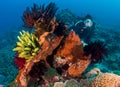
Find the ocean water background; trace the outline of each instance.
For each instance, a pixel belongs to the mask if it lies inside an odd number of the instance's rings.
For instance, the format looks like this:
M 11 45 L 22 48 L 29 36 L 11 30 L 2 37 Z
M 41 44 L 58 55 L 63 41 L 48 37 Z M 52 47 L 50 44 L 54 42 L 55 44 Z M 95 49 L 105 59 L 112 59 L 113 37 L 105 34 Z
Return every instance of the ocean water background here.
M 84 16 L 87 14 L 91 14 L 93 18 L 96 22 L 104 27 L 107 27 L 107 29 L 113 29 L 114 33 L 115 32 L 120 29 L 120 1 L 118 0 L 18 0 L 1 0 L 0 3 L 0 41 L 0 79 L 0 84 L 4 84 L 7 80 L 9 82 L 13 80 L 12 76 L 13 77 L 15 77 L 18 72 L 17 71 L 14 66 L 13 61 L 13 56 L 16 54 L 12 52 L 12 48 L 14 47 L 16 39 L 16 35 L 17 36 L 15 32 L 19 32 L 18 31 L 23 29 L 22 27 L 23 23 L 21 18 L 24 10 L 29 6 L 30 7 L 34 4 L 32 3 L 43 4 L 47 4 L 50 2 L 55 2 L 59 8 L 59 10 L 68 8 L 71 11 L 76 15 L 79 16 Z M 115 56 L 118 55 L 120 56 L 118 52 Z M 9 67 L 8 70 L 7 69 L 6 71 L 7 67 Z M 117 65 L 112 65 L 115 66 L 119 66 Z M 120 67 L 119 70 L 120 72 Z M 105 33 L 104 31 L 103 33 Z M 115 44 L 117 44 L 116 42 Z M 116 63 L 119 63 L 120 61 L 119 62 Z
M 8 32 L 17 28 L 21 27 L 22 22 L 21 18 L 23 11 L 27 8 L 25 7 L 30 6 L 34 3 L 41 4 L 45 3 L 46 4 L 52 1 L 53 2 L 55 2 L 59 8 L 60 9 L 58 10 L 67 8 L 69 9 L 74 13 L 79 16 L 83 16 L 88 13 L 91 14 L 96 21 L 101 24 L 107 26 L 120 28 L 120 4 L 119 6 L 120 1 L 118 0 L 22 0 L 18 1 L 14 0 L 1 0 L 0 3 L 0 29 L 1 27 L 0 35 L 1 35 L 6 32 Z

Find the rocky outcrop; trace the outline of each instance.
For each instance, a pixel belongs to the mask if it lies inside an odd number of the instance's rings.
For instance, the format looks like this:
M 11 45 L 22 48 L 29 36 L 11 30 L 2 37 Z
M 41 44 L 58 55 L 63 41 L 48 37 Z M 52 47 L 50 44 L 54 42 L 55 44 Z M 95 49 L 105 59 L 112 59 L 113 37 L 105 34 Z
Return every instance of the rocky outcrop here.
M 25 67 L 21 70 L 20 70 L 18 75 L 17 76 L 15 80 L 16 87 L 27 87 L 30 77 L 28 74 L 29 74 L 30 70 L 31 70 L 33 65 L 41 60 L 47 61 L 46 60 L 47 56 L 52 54 L 53 50 L 58 46 L 63 38 L 63 36 L 59 37 L 57 37 L 50 39 L 52 38 L 46 39 L 45 38 L 44 43 L 41 48 L 41 49 L 36 57 L 31 61 L 25 64 Z M 46 62 L 44 62 L 47 64 L 48 67 L 50 65 Z

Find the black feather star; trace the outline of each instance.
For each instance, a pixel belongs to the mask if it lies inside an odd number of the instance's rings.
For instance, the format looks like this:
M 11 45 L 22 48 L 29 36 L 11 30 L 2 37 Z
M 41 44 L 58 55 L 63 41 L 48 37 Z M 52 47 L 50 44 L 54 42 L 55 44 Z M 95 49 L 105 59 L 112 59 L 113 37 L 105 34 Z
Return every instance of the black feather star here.
M 84 47 L 84 51 L 85 55 L 88 55 L 86 56 L 91 55 L 91 63 L 95 63 L 100 62 L 102 61 L 103 57 L 108 55 L 107 49 L 105 43 L 104 43 L 100 41 L 94 41 L 96 42 L 92 42 L 88 44 L 88 45 Z
M 50 22 L 53 18 L 54 18 L 55 14 L 58 9 L 58 8 L 55 3 L 52 2 L 50 3 L 46 6 L 44 4 L 42 5 L 33 4 L 33 7 L 29 8 L 31 7 L 27 7 L 23 14 L 22 19 L 24 23 L 24 27 L 32 28 L 34 25 L 34 23 L 38 21 L 39 22 L 41 22 L 40 18 L 41 20 L 42 18 L 45 22 L 45 24 L 46 22 L 48 26 Z
M 60 36 L 65 35 L 63 36 L 67 35 L 67 30 L 68 32 L 66 25 L 63 23 L 59 23 L 59 24 L 55 29 L 53 33 L 58 36 Z

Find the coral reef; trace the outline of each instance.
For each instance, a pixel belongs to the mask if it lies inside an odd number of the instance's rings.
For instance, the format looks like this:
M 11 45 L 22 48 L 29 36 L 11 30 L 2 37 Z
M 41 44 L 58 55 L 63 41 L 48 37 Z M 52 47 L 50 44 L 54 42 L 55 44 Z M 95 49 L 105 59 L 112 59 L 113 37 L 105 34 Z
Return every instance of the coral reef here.
M 81 27 L 85 23 L 87 27 L 91 27 L 95 29 L 94 22 L 86 19 L 92 19 L 90 15 L 87 15 L 83 20 L 81 24 L 81 18 L 76 16 L 68 10 L 64 10 L 56 15 L 55 15 L 58 8 L 56 7 L 55 3 L 51 3 L 46 6 L 42 5 L 39 6 L 35 4 L 31 8 L 27 8 L 25 12 L 23 13 L 23 17 L 24 27 L 26 27 L 34 30 L 31 34 L 25 31 L 20 32 L 20 36 L 18 36 L 18 40 L 16 38 L 18 30 L 10 33 L 11 34 L 6 34 L 7 40 L 0 38 L 2 40 L 0 43 L 5 45 L 0 45 L 0 59 L 1 57 L 0 66 L 0 81 L 1 87 L 11 82 L 8 87 L 104 87 L 102 86 L 109 87 L 119 87 L 120 85 L 120 71 L 119 63 L 120 53 L 119 54 L 120 45 L 115 43 L 120 43 L 119 31 L 114 31 L 109 29 L 105 29 L 101 27 L 97 27 L 96 35 L 92 38 L 91 43 L 86 44 L 80 40 L 84 40 L 85 36 L 94 35 L 92 30 L 86 32 L 84 28 L 78 33 L 85 31 L 83 34 L 78 36 L 75 31 L 69 31 L 68 28 L 72 25 L 79 26 L 73 30 Z M 13 49 L 12 45 L 15 45 L 15 40 L 17 43 L 14 49 L 17 53 L 10 51 Z M 107 51 L 110 55 L 107 56 Z M 19 70 L 16 69 L 15 64 Z M 26 53 L 30 53 L 30 56 L 27 54 Z M 101 41 L 95 41 L 99 39 Z M 104 72 L 110 72 L 108 73 L 102 73 Z M 90 39 L 85 39 L 88 41 Z M 107 43 L 107 48 L 105 47 Z M 109 58 L 104 58 L 106 56 Z M 104 43 L 100 42 L 103 41 Z M 56 18 L 53 17 L 56 16 Z M 106 34 L 103 33 L 106 32 Z M 32 30 L 27 30 L 30 31 Z
M 33 67 L 35 63 L 39 62 L 41 60 L 45 61 L 45 64 L 48 68 L 49 65 L 46 61 L 46 57 L 49 55 L 51 55 L 53 50 L 59 45 L 63 37 L 63 36 L 59 37 L 51 38 L 48 39 L 46 38 L 43 45 L 42 44 L 41 49 L 39 53 L 37 53 L 39 54 L 35 56 L 34 59 L 33 58 L 31 62 L 27 62 L 25 65 L 25 67 L 21 70 L 16 78 L 15 83 L 16 84 L 21 87 L 25 87 L 24 86 L 26 87 L 29 83 L 29 77 L 28 79 L 30 70 L 32 72 L 31 70 L 33 69 L 34 71 L 34 67 Z M 39 70 L 39 66 L 37 69 Z
M 97 61 L 102 60 L 102 56 L 104 53 L 106 49 L 104 49 L 104 45 L 100 43 L 88 44 L 88 45 L 84 47 L 78 35 L 73 31 L 68 31 L 68 27 L 63 23 L 59 22 L 56 22 L 56 20 L 51 18 L 54 14 L 54 12 L 52 16 L 51 15 L 55 8 L 53 3 L 50 3 L 47 8 L 46 11 L 47 12 L 48 10 L 48 14 L 45 13 L 45 16 L 42 17 L 46 19 L 42 21 L 37 21 L 41 24 L 44 23 L 43 26 L 45 27 L 40 26 L 34 27 L 35 29 L 34 34 L 29 34 L 29 33 L 24 31 L 19 33 L 21 34 L 20 38 L 18 35 L 19 42 L 17 42 L 17 47 L 13 49 L 15 50 L 13 51 L 18 51 L 18 57 L 23 58 L 27 60 L 25 64 L 21 66 L 20 65 L 20 64 L 24 64 L 21 62 L 19 64 L 20 67 L 24 67 L 21 69 L 20 69 L 19 73 L 16 78 L 14 82 L 15 85 L 19 87 L 35 86 L 39 86 L 40 85 L 44 87 L 45 86 L 50 86 L 50 82 L 58 81 L 63 80 L 74 78 L 80 78 L 82 74 L 88 66 L 88 65 L 92 63 L 96 56 L 101 56 L 95 59 L 97 60 L 94 62 L 99 62 Z M 49 67 L 50 69 L 51 67 L 56 70 L 56 74 L 57 75 L 49 77 L 49 79 L 45 76 L 48 71 Z M 51 29 L 53 30 L 43 30 L 45 29 L 48 22 L 50 23 Z M 48 16 L 50 15 L 51 20 L 48 21 L 45 17 L 49 17 Z M 29 53 L 30 55 L 31 56 L 27 57 L 26 52 L 27 52 L 30 51 Z M 35 53 L 35 55 L 31 55 L 34 53 Z M 53 9 L 53 10 L 51 10 L 50 9 L 50 8 Z M 49 13 L 49 9 L 51 12 Z M 45 32 L 40 31 L 42 30 Z M 29 47 L 30 49 L 30 50 L 28 49 Z M 75 82 L 75 81 L 76 80 L 72 81 Z M 67 81 L 66 84 L 68 83 L 69 84 Z M 88 51 L 86 50 L 89 49 Z M 24 55 L 22 54 L 25 53 Z M 42 46 L 41 44 L 42 42 Z
M 89 87 L 97 87 L 95 86 L 100 87 L 119 87 L 120 85 L 120 76 L 110 73 L 101 73 L 103 74 L 99 74 L 96 78 L 95 76 L 95 79 L 94 79 L 90 82 Z
M 79 18 L 75 17 L 76 19 L 71 21 L 70 22 L 68 17 L 68 26 L 64 24 L 67 24 L 67 19 L 65 23 L 63 19 L 63 21 L 56 18 L 56 20 L 54 17 L 57 10 L 58 9 L 54 3 L 50 3 L 45 8 L 45 5 L 37 6 L 35 3 L 34 5 L 31 9 L 29 8 L 25 11 L 23 15 L 23 19 L 25 27 L 33 28 L 34 30 L 32 34 L 29 33 L 25 31 L 20 32 L 20 36 L 18 36 L 18 41 L 16 46 L 13 51 L 17 51 L 17 54 L 14 59 L 17 66 L 19 70 L 19 72 L 15 79 L 9 86 L 10 87 L 92 87 L 101 86 L 110 87 L 109 84 L 114 87 L 115 86 L 119 87 L 119 76 L 115 75 L 111 73 L 103 73 L 98 69 L 108 63 L 106 63 L 102 61 L 103 58 L 107 56 L 107 51 L 106 44 L 105 44 L 100 41 L 95 41 L 98 40 L 94 38 L 92 42 L 84 45 L 83 41 L 81 41 L 81 39 L 80 35 L 77 35 L 73 30 L 69 31 L 68 28 L 72 23 L 77 21 L 79 22 Z M 116 67 L 117 70 L 112 72 L 119 74 L 118 69 L 119 69 L 115 63 L 111 64 L 112 67 Z M 92 23 L 90 23 L 90 20 L 87 20 L 83 22 L 85 22 L 87 27 L 92 26 Z M 110 60 L 107 58 L 104 60 L 110 63 L 111 61 L 118 62 L 115 58 Z M 68 11 L 67 15 L 74 19 L 74 15 Z M 99 66 L 90 71 L 88 71 L 92 68 L 88 65 L 95 66 Z M 107 68 L 105 67 L 101 70 L 105 72 Z M 102 40 L 104 41 L 110 44 L 109 40 Z M 86 19 L 91 19 L 92 18 L 88 15 Z M 25 53 L 29 52 L 30 56 L 29 56 Z M 94 65 L 96 64 L 94 63 L 100 63 L 98 64 Z M 59 13 L 56 17 L 58 17 Z M 116 56 L 118 57 L 117 53 Z M 87 70 L 85 69 L 90 68 Z M 78 24 L 75 25 L 79 25 L 79 23 Z M 109 52 L 111 52 L 110 49 Z M 86 23 L 89 22 L 88 24 Z
M 41 44 L 38 40 L 38 38 L 33 34 L 31 34 L 25 31 L 24 31 L 20 32 L 20 34 L 22 36 L 18 36 L 18 40 L 20 40 L 16 43 L 17 45 L 13 50 L 18 52 L 18 57 L 23 58 L 25 58 L 27 62 L 31 60 L 36 54 L 37 56 L 37 52 L 40 50 Z

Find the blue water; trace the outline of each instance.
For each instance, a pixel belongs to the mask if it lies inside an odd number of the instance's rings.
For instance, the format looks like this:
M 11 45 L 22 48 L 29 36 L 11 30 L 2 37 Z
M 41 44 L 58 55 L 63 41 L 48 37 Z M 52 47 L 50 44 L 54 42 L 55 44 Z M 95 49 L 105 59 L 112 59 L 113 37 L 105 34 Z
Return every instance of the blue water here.
M 51 2 L 51 1 L 56 3 L 60 10 L 61 9 L 68 8 L 74 13 L 79 16 L 83 16 L 88 13 L 92 15 L 94 19 L 98 21 L 101 25 L 102 24 L 112 27 L 120 27 L 120 4 L 119 6 L 120 1 L 118 0 L 91 0 L 93 1 L 89 0 L 71 0 L 67 1 L 63 0 L 22 0 L 18 1 L 14 0 L 10 1 L 12 0 L 1 0 L 0 3 L 0 29 L 1 27 L 0 35 L 6 32 L 6 31 L 13 30 L 21 26 L 21 17 L 24 10 L 27 6 L 31 6 L 33 3 L 37 3 L 39 4 L 44 3 L 48 4 L 47 3 Z
M 5 49 L 7 49 L 4 51 L 12 52 L 7 50 L 12 50 L 12 47 L 14 47 L 14 43 L 15 41 L 16 35 L 11 37 L 10 36 L 14 34 L 16 30 L 18 30 L 22 28 L 23 23 L 21 19 L 23 12 L 26 8 L 28 5 L 29 7 L 33 5 L 33 3 L 42 4 L 47 4 L 52 1 L 53 2 L 55 2 L 59 8 L 59 10 L 68 8 L 71 11 L 76 15 L 79 16 L 85 16 L 87 14 L 91 14 L 94 20 L 99 24 L 105 27 L 112 29 L 115 29 L 112 31 L 116 31 L 120 29 L 120 0 L 1 0 L 0 3 L 0 39 L 3 39 L 1 40 L 0 41 L 0 45 L 1 43 L 0 50 L 2 50 L 3 50 L 2 48 L 6 47 Z M 7 66 L 6 63 L 7 60 L 8 63 L 10 59 L 7 55 L 6 57 L 4 52 L 3 54 L 2 51 L 0 53 L 0 60 L 4 60 L 2 63 L 4 63 L 2 67 L 2 64 L 0 64 L 0 70 L 4 69 L 2 68 L 6 69 Z M 4 76 L 0 75 L 0 77 L 0 79 L 4 80 L 5 79 L 5 75 L 9 75 L 8 74 L 8 73 L 6 74 L 6 71 L 4 71 Z M 11 75 L 15 76 L 17 73 L 16 69 L 14 69 L 15 71 L 15 73 L 13 72 L 12 71 L 10 75 Z M 6 61 L 2 57 L 3 56 L 4 56 L 9 59 L 8 60 L 6 59 Z M 8 35 L 9 32 L 14 32 L 10 35 Z M 3 71 L 0 71 L 0 74 L 2 73 L 3 75 Z M 5 37 L 9 37 L 9 39 L 11 41 L 8 41 L 8 38 Z M 11 76 L 12 80 L 11 79 L 8 81 L 12 81 L 13 79 Z M 14 54 L 14 53 L 10 55 L 13 56 Z M 11 46 L 9 49 L 9 45 Z M 12 64 L 12 62 L 9 63 Z M 9 79 L 9 78 L 10 77 L 6 78 Z M 15 66 L 10 66 L 13 67 Z M 11 58 L 13 58 L 12 56 Z M 8 71 L 10 71 L 9 69 Z M 3 44 L 4 43 L 6 44 Z M 7 47 L 8 46 L 8 49 Z M 3 82 L 4 84 L 4 81 Z

